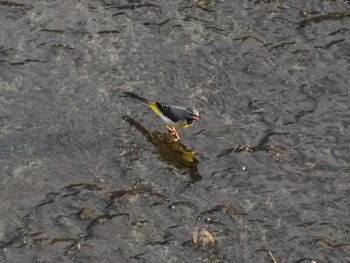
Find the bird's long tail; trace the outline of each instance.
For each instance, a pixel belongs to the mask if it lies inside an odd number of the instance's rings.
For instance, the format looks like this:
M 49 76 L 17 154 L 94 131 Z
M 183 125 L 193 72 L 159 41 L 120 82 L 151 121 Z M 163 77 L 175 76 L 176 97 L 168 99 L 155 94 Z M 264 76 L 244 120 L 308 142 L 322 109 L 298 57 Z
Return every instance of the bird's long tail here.
M 159 108 L 159 103 L 152 101 L 151 101 L 147 99 L 137 95 L 137 94 L 130 92 L 126 92 L 124 93 L 126 97 L 130 97 L 138 100 L 142 102 L 148 106 L 159 116 L 161 116 L 161 112 Z
M 136 99 L 144 103 L 149 106 L 150 106 L 151 101 L 147 100 L 147 99 L 137 95 L 137 94 L 130 92 L 124 92 L 125 95 L 134 99 Z

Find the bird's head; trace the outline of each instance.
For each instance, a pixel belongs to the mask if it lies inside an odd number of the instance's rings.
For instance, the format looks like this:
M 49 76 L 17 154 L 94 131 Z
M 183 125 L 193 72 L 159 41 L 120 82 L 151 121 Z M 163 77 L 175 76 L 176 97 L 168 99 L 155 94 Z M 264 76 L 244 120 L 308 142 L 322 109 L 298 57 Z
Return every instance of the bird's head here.
M 187 122 L 190 124 L 199 119 L 200 119 L 199 113 L 198 110 L 197 111 L 194 107 L 192 108 L 188 108 L 186 114 Z

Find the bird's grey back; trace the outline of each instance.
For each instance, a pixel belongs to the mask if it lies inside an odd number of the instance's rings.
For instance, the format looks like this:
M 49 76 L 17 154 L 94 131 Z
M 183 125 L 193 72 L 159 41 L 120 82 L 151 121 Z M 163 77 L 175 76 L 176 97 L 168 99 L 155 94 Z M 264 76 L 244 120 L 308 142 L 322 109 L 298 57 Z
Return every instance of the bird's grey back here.
M 171 111 L 175 117 L 182 120 L 186 120 L 185 119 L 190 117 L 189 112 L 188 114 L 188 109 L 183 107 L 175 106 L 169 106 Z

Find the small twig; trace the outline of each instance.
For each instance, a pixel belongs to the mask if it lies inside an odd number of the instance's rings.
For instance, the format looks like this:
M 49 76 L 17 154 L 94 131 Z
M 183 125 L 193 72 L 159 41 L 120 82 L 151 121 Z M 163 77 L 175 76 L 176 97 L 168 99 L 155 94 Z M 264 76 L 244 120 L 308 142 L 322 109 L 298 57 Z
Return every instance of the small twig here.
M 269 254 L 269 255 L 271 258 L 273 262 L 273 263 L 277 263 L 277 262 L 274 256 L 270 250 L 267 250 Z

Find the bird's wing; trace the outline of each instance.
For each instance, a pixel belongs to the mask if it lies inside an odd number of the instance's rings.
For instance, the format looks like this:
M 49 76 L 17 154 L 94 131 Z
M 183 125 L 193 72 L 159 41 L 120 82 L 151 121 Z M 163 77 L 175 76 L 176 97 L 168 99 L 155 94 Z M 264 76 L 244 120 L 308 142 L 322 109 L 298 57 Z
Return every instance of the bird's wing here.
M 156 104 L 159 109 L 163 115 L 164 115 L 172 121 L 174 122 L 178 122 L 180 120 L 186 120 L 186 113 L 187 109 L 185 108 L 163 104 L 156 102 Z

